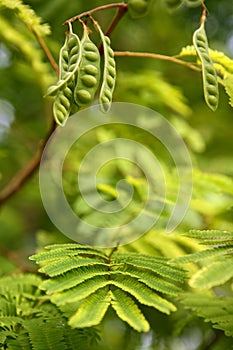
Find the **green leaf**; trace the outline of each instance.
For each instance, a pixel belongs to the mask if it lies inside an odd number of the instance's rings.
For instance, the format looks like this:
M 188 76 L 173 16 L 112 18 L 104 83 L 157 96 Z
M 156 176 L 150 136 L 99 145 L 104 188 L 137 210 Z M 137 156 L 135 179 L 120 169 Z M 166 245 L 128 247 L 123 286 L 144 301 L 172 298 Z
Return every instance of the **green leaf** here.
M 60 350 L 64 350 L 65 346 L 63 339 L 63 335 L 60 329 L 59 320 L 51 320 L 46 322 L 42 319 L 34 319 L 32 320 L 25 320 L 24 325 L 25 329 L 29 332 L 30 341 L 33 345 L 33 348 L 37 350 L 43 350 L 48 349 L 55 350 L 53 349 Z
M 39 269 L 40 272 L 45 273 L 52 277 L 53 276 L 61 275 L 62 274 L 70 270 L 75 269 L 79 267 L 89 266 L 96 265 L 102 265 L 107 266 L 107 264 L 102 261 L 103 260 L 92 258 L 87 258 L 69 257 L 70 256 L 54 261 Z
M 209 289 L 216 286 L 221 285 L 225 283 L 230 279 L 233 277 L 233 257 L 231 258 L 225 259 L 221 261 L 215 261 L 211 263 L 204 267 L 195 274 L 192 277 L 189 283 L 191 287 L 203 289 Z
M 94 249 L 86 248 L 73 244 L 76 247 L 65 247 L 59 246 L 55 247 L 49 251 L 44 251 L 38 254 L 36 254 L 30 257 L 30 260 L 35 260 L 37 264 L 38 263 L 48 262 L 54 260 L 58 260 L 65 257 L 78 256 L 83 256 L 87 257 L 92 256 L 96 256 L 101 257 L 105 259 L 107 258 L 105 254 L 102 252 Z M 45 248 L 49 249 L 49 246 Z
M 199 240 L 201 244 L 217 245 L 226 244 L 232 244 L 233 242 L 233 232 L 224 231 L 216 230 L 192 230 L 185 236 L 192 238 L 197 239 Z
M 224 86 L 225 90 L 229 97 L 229 103 L 233 108 L 233 74 L 229 75 L 228 75 L 224 77 L 225 78 L 220 80 L 220 81 L 223 86 Z
M 154 257 L 152 256 L 134 253 L 129 254 L 116 254 L 113 261 L 116 264 L 123 263 L 134 266 L 134 267 L 144 269 L 155 272 L 157 274 L 169 279 L 176 281 L 184 281 L 186 277 L 185 278 L 185 273 L 183 269 L 178 266 L 168 264 L 168 259 L 161 257 Z
M 153 307 L 162 312 L 168 314 L 173 311 L 176 311 L 176 307 L 170 302 L 156 294 L 155 292 L 143 284 L 137 281 L 137 279 L 128 276 L 114 275 L 111 284 L 130 294 L 134 297 L 141 303 L 145 305 Z
M 70 318 L 69 323 L 70 326 L 75 328 L 90 327 L 94 326 L 100 323 L 106 312 L 110 304 L 111 300 L 111 294 L 108 288 L 106 287 L 98 290 L 87 297 L 80 305 L 77 312 Z
M 136 269 L 135 267 L 131 266 L 127 267 L 119 267 L 117 271 L 116 270 L 116 275 L 122 268 L 122 275 L 130 276 L 135 278 L 140 282 L 144 283 L 147 286 L 159 292 L 166 293 L 164 294 L 176 295 L 181 292 L 181 288 L 180 288 L 173 284 L 165 280 L 159 276 L 154 273 L 149 271 Z
M 195 253 L 183 256 L 180 257 L 173 260 L 174 263 L 181 263 L 198 262 L 204 259 L 214 258 L 220 256 L 224 255 L 222 254 L 227 254 L 229 250 L 229 247 L 218 247 L 214 249 L 208 249 Z
M 104 287 L 109 283 L 107 278 L 103 276 L 98 276 L 93 278 L 82 283 L 76 287 L 69 289 L 69 290 L 62 293 L 58 293 L 53 295 L 52 298 L 52 302 L 59 305 L 76 301 L 86 298 L 94 292 L 98 290 L 99 288 L 103 288 Z
M 224 331 L 227 336 L 233 336 L 233 299 L 228 297 L 229 298 L 223 297 L 219 298 L 204 294 L 199 294 L 187 293 L 182 296 L 182 303 L 187 309 L 191 309 L 193 313 L 200 317 L 204 318 L 206 322 L 212 322 L 214 328 L 220 329 Z
M 145 332 L 149 331 L 150 327 L 149 324 L 138 307 L 133 301 L 131 297 L 130 297 L 123 291 L 119 289 L 115 289 L 111 291 L 112 295 L 112 298 L 111 305 L 116 312 L 119 318 L 126 322 L 133 328 L 137 331 L 140 332 Z
M 69 289 L 85 281 L 94 277 L 99 276 L 108 275 L 109 273 L 107 266 L 103 266 L 99 265 L 97 269 L 96 266 L 91 266 L 87 268 L 79 268 L 78 271 L 76 269 L 68 272 L 52 279 L 45 280 L 41 285 L 41 288 L 46 290 L 50 293 L 61 292 L 61 291 Z
M 229 256 L 227 255 L 232 254 L 233 244 L 232 240 L 233 236 L 233 233 L 231 232 L 212 230 L 200 231 L 202 230 L 193 230 L 189 233 L 184 235 L 191 238 L 198 239 L 200 244 L 210 246 L 210 248 L 188 255 L 177 258 L 172 261 L 175 263 L 197 262 L 201 260 L 212 258 L 224 255 Z

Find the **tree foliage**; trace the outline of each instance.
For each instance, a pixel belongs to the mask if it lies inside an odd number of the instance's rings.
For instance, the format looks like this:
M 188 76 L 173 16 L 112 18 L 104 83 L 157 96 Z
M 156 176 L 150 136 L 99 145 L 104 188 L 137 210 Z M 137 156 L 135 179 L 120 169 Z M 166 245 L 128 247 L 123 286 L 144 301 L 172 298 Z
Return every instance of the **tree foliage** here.
M 231 37 L 226 37 L 232 9 L 227 1 L 222 2 L 219 12 L 219 1 L 183 0 L 128 0 L 122 3 L 108 3 L 93 1 L 91 6 L 82 2 L 66 4 L 64 0 L 34 2 L 32 10 L 30 1 L 12 0 L 0 0 L 0 7 L 0 157 L 1 161 L 0 224 L 1 247 L 0 252 L 0 349 L 32 349 L 36 350 L 57 349 L 175 349 L 193 343 L 193 349 L 224 349 L 232 346 L 233 326 L 232 290 L 233 236 L 232 211 L 233 184 L 231 119 L 233 103 L 233 63 L 231 47 L 225 44 Z M 42 207 L 36 170 L 39 166 L 47 142 L 59 123 L 65 129 L 71 115 L 95 103 L 99 97 L 100 109 L 105 113 L 110 110 L 112 101 L 127 102 L 146 106 L 164 115 L 182 137 L 188 149 L 193 165 L 193 188 L 188 209 L 181 223 L 169 235 L 166 230 L 171 214 L 176 206 L 179 186 L 176 164 L 165 147 L 144 130 L 132 126 L 105 124 L 86 133 L 64 160 L 63 190 L 74 213 L 96 229 L 90 240 L 90 245 L 75 243 L 61 234 L 49 220 Z M 142 157 L 154 182 L 161 178 L 150 165 L 150 159 L 136 151 L 133 143 L 127 146 L 128 153 L 133 155 L 134 162 L 118 159 L 119 149 L 113 148 L 114 162 L 106 163 L 106 154 L 98 154 L 98 162 L 104 165 L 97 175 L 95 186 L 89 186 L 96 160 L 87 165 L 85 176 L 87 185 L 82 192 L 77 185 L 77 169 L 94 146 L 116 139 L 128 138 L 148 147 L 161 165 L 166 185 L 166 197 L 162 198 L 161 191 L 151 193 L 148 189 L 146 175 L 134 164 Z M 126 224 L 138 217 L 150 194 L 154 205 L 145 212 L 145 221 L 158 216 L 153 226 L 138 239 L 123 245 L 105 248 L 98 235 L 102 228 L 120 227 L 120 240 L 132 233 Z M 117 186 L 122 178 L 133 191 L 131 202 L 126 206 L 129 187 Z M 77 234 L 88 235 L 88 228 L 80 222 L 74 230 Z M 112 205 L 116 205 L 121 211 L 103 214 Z M 94 209 L 84 198 L 97 198 Z M 158 121 L 145 120 L 148 129 Z M 143 221 L 134 230 L 143 230 Z M 217 22 L 221 36 L 213 28 Z

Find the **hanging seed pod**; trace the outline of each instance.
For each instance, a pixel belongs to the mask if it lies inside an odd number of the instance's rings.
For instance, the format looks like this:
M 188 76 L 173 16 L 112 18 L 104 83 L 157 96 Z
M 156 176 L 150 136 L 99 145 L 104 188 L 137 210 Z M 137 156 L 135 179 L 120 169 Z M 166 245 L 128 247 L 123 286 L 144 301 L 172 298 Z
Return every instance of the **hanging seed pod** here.
M 200 27 L 195 31 L 193 37 L 193 41 L 197 54 L 200 59 L 202 67 L 203 87 L 205 100 L 210 109 L 214 111 L 217 109 L 219 96 L 218 85 L 217 75 L 211 58 L 209 54 L 208 42 L 207 37 L 205 32 L 204 23 L 202 23 Z
M 64 126 L 66 121 L 70 114 L 72 108 L 73 102 L 73 92 L 75 87 L 75 83 L 77 79 L 78 70 L 81 58 L 80 47 L 80 41 L 77 35 L 73 33 L 72 28 L 69 22 L 69 30 L 66 34 L 65 42 L 60 51 L 59 60 L 59 79 L 57 83 L 49 88 L 47 95 L 52 95 L 56 96 L 53 105 L 53 112 L 55 120 L 58 124 Z
M 75 79 L 75 76 L 77 72 L 81 57 L 80 52 L 80 41 L 77 35 L 73 33 L 72 28 L 69 22 L 69 31 L 67 32 L 65 42 L 60 51 L 59 58 L 59 79 L 57 83 L 49 88 L 46 96 L 51 96 L 55 95 L 60 90 L 65 88 L 70 81 Z
M 58 125 L 64 126 L 67 119 L 69 117 L 73 101 L 73 91 L 72 93 L 73 83 L 71 88 L 68 83 L 62 90 L 58 91 L 58 92 L 54 101 L 53 106 L 53 110 L 54 118 Z
M 111 43 L 109 37 L 104 35 L 104 34 L 101 28 L 97 22 L 92 19 L 94 24 L 98 31 L 100 35 L 103 47 L 104 59 L 104 65 L 102 83 L 100 91 L 99 99 L 100 107 L 101 111 L 105 112 L 105 113 L 109 111 L 111 107 L 112 98 L 115 86 L 116 76 L 116 65 L 114 57 L 114 53 L 111 47 Z
M 74 100 L 76 104 L 79 108 L 82 108 L 89 105 L 94 100 L 95 94 L 99 85 L 100 79 L 100 56 L 99 51 L 95 44 L 90 40 L 87 26 L 82 22 L 81 22 L 83 26 L 84 30 L 83 37 L 81 41 L 81 53 L 82 57 L 80 63 L 78 76 L 76 84 L 74 91 Z

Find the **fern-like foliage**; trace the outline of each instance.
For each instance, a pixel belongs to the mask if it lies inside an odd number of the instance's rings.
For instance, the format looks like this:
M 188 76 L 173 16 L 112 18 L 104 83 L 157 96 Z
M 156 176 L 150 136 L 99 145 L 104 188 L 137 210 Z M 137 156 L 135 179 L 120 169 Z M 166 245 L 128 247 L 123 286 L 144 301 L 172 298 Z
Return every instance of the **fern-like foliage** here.
M 136 330 L 140 332 L 149 330 L 150 326 L 137 304 L 147 305 L 169 315 L 177 307 L 169 300 L 181 292 L 181 284 L 185 278 L 185 273 L 183 269 L 170 264 L 167 258 L 133 253 L 123 253 L 112 251 L 109 256 L 104 251 L 87 246 L 72 244 L 55 245 L 49 246 L 45 250 L 30 258 L 36 261 L 41 267 L 39 271 L 48 275 L 50 278 L 42 282 L 41 288 L 51 295 L 52 302 L 62 309 L 68 305 L 74 311 L 69 320 L 69 325 L 75 328 L 95 326 L 100 323 L 110 305 L 116 312 L 118 316 Z
M 99 340 L 99 335 L 96 329 L 90 328 L 86 331 L 82 329 L 78 330 L 74 330 L 67 324 L 67 320 L 58 308 L 49 301 L 48 297 L 45 296 L 44 292 L 39 289 L 42 280 L 39 276 L 32 274 L 20 274 L 7 277 L 0 278 L 0 348 L 3 349 L 44 350 L 53 349 L 78 350 L 91 349 L 93 341 Z
M 192 310 L 197 315 L 205 319 L 205 322 L 211 322 L 213 325 L 213 327 L 224 331 L 227 336 L 233 336 L 233 298 L 228 297 L 228 298 L 221 297 L 217 298 L 209 295 L 204 294 L 200 294 L 186 293 L 182 298 L 182 304 L 188 309 Z
M 233 232 L 229 232 L 213 230 L 205 231 L 194 230 L 185 236 L 191 237 L 189 238 L 197 239 L 200 243 L 209 248 L 198 252 L 172 260 L 177 263 L 198 262 L 202 261 L 202 266 L 200 270 L 194 274 L 190 280 L 190 285 L 195 288 L 208 289 L 216 286 L 221 285 L 232 279 L 233 275 Z
M 36 15 L 33 9 L 30 8 L 30 6 L 26 5 L 20 0 L 1 0 L 0 5 L 0 7 L 4 7 L 13 10 L 16 15 L 25 23 L 30 30 L 34 30 L 39 36 L 47 35 L 50 33 L 50 29 L 49 25 L 45 24 L 42 24 L 41 18 Z

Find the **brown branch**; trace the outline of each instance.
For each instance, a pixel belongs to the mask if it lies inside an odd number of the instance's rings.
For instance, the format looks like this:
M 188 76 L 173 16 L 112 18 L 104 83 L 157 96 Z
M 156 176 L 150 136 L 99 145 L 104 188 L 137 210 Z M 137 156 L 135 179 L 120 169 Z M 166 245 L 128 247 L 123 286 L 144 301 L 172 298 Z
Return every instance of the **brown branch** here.
M 10 181 L 0 192 L 0 206 L 13 196 L 17 192 L 21 189 L 21 188 L 32 176 L 36 171 L 39 166 L 44 149 L 48 140 L 56 128 L 56 124 L 54 120 L 52 120 L 51 126 L 45 138 L 41 143 L 36 155 L 31 160 L 26 166 L 26 167 L 19 171 Z M 52 67 L 58 76 L 59 74 L 59 68 L 50 51 L 42 37 L 31 27 L 29 28 L 34 35 L 38 42 L 48 59 Z
M 128 10 L 128 7 L 126 6 L 124 7 L 120 7 L 117 12 L 111 23 L 110 22 L 109 26 L 105 32 L 105 35 L 110 36 L 113 31 L 117 25 L 118 23 L 124 15 Z
M 38 35 L 38 34 L 32 27 L 31 29 L 32 33 L 33 33 L 37 40 L 40 46 L 44 52 L 48 59 L 52 67 L 56 73 L 58 76 L 59 74 L 59 69 L 57 64 L 54 58 L 46 44 L 42 37 Z
M 109 4 L 97 7 L 88 11 L 82 13 L 67 20 L 62 24 L 65 25 L 73 22 L 77 20 L 78 20 L 83 17 L 87 17 L 92 15 L 92 14 L 97 12 L 100 11 L 107 9 L 114 8 L 119 7 L 117 8 L 127 9 L 128 7 L 128 5 L 124 3 L 111 3 L 113 4 Z
M 48 140 L 54 131 L 56 127 L 56 125 L 54 121 L 53 121 L 51 126 L 45 139 L 42 141 L 38 151 L 34 158 L 28 163 L 26 167 L 18 172 L 10 181 L 6 186 L 0 193 L 0 206 L 13 196 L 16 192 L 20 190 L 23 185 L 30 179 L 35 172 L 39 166 L 43 152 L 44 149 Z
M 201 72 L 201 68 L 191 63 L 184 61 L 183 61 L 172 56 L 168 56 L 159 54 L 151 53 L 136 52 L 124 51 L 115 51 L 114 54 L 117 57 L 137 57 L 150 58 L 163 60 L 168 61 L 182 65 L 187 67 L 195 71 L 200 72 Z
M 128 7 L 120 7 L 117 12 L 111 23 L 109 25 L 105 32 L 105 35 L 110 36 L 113 31 L 121 19 L 128 10 Z M 99 50 L 100 54 L 103 54 L 103 46 L 102 42 L 99 46 Z

